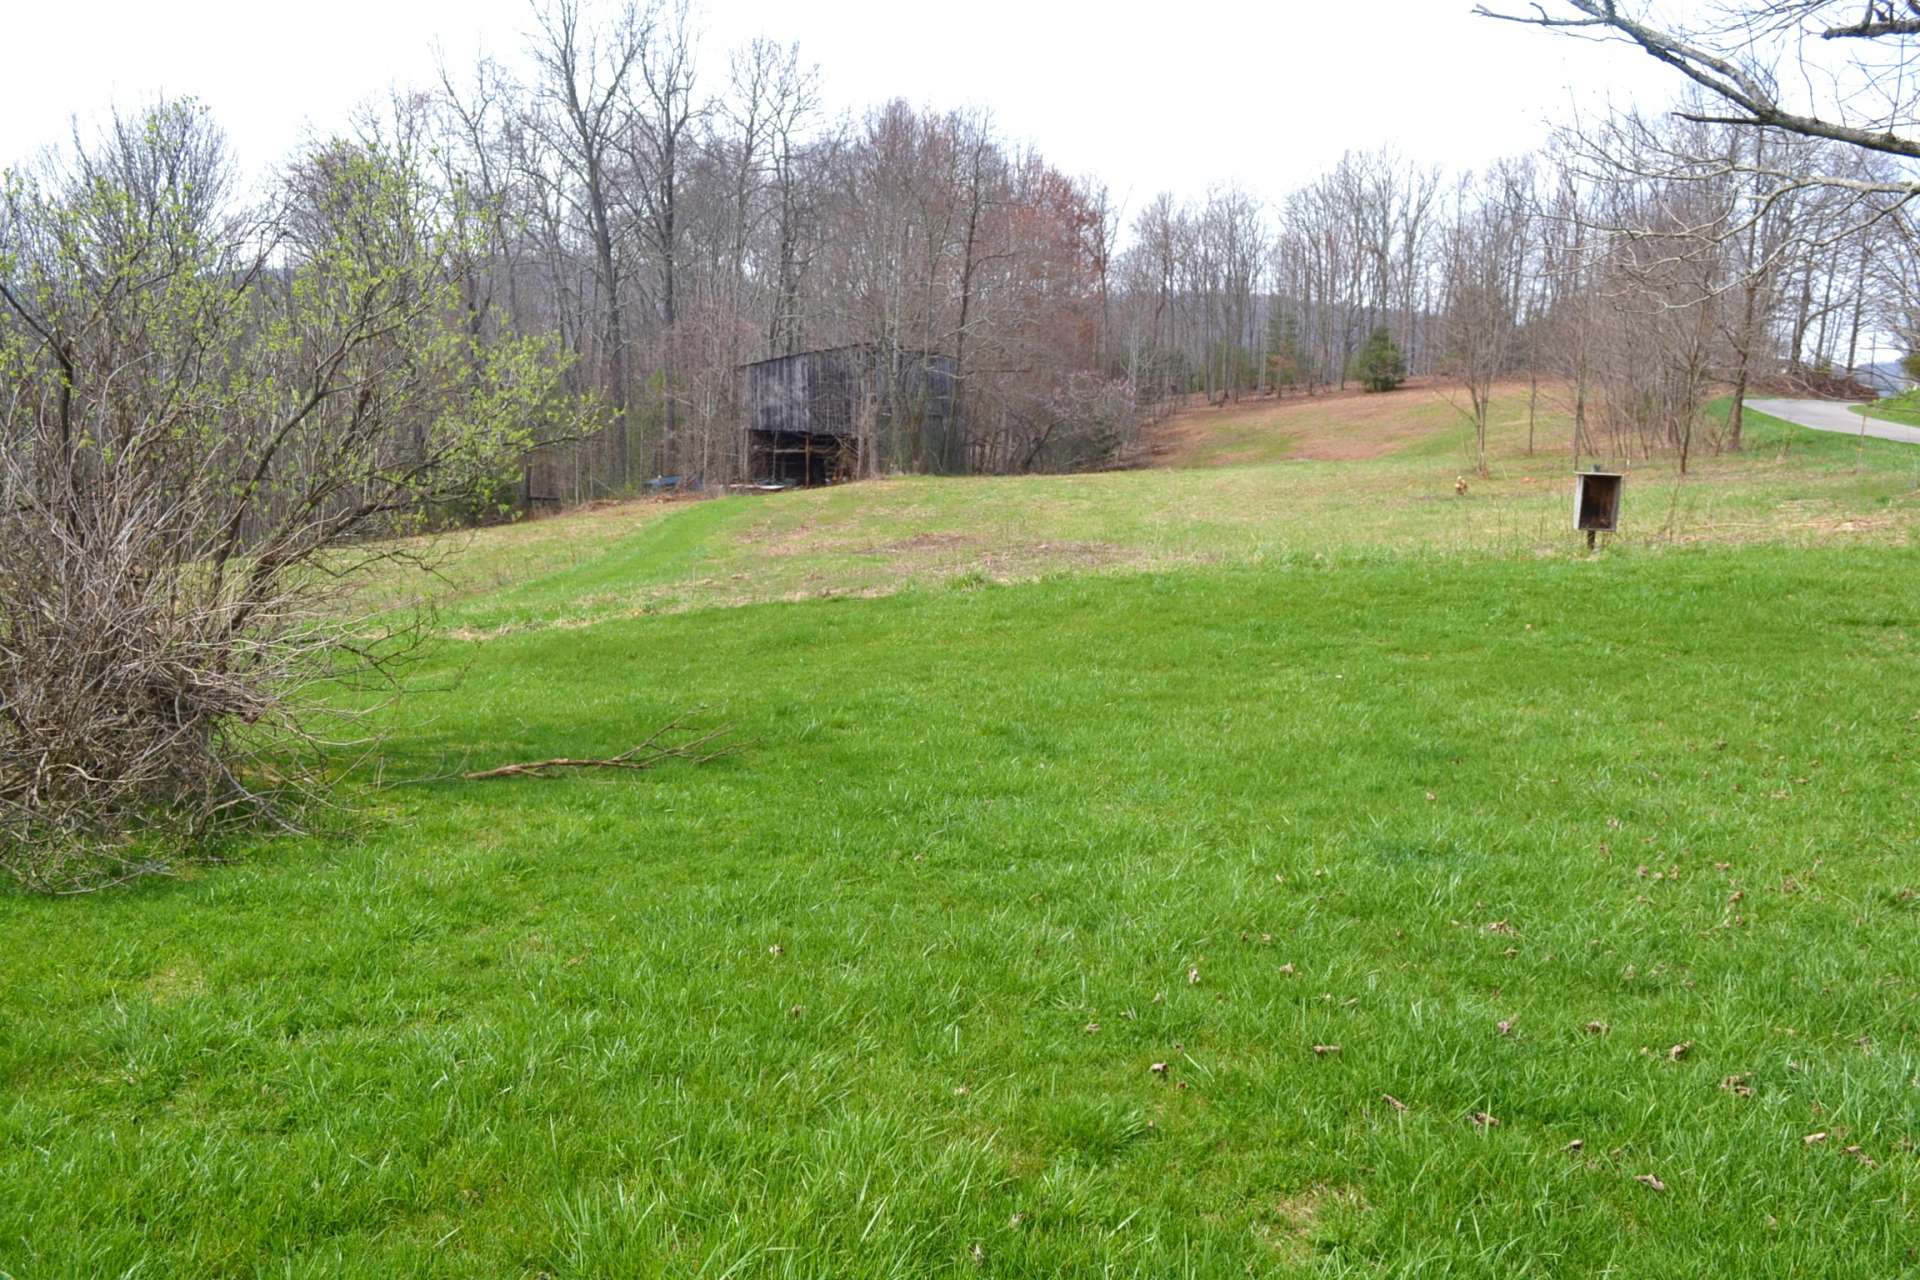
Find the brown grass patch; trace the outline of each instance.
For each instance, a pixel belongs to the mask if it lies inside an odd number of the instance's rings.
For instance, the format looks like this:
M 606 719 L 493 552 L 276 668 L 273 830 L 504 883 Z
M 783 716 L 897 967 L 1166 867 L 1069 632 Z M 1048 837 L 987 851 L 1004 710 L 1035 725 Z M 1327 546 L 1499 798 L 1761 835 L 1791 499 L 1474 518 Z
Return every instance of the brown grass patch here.
M 922 532 L 908 538 L 871 549 L 868 554 L 895 556 L 921 556 L 947 551 L 978 544 L 980 539 L 967 534 Z
M 159 1005 L 171 1005 L 204 993 L 205 986 L 203 977 L 197 966 L 187 963 L 158 970 L 149 976 L 142 985 L 154 1002 Z
M 1048 572 L 1062 570 L 1092 570 L 1121 565 L 1144 565 L 1150 558 L 1137 550 L 1111 543 L 1062 541 L 1021 543 L 982 555 L 958 571 L 977 570 L 1002 583 L 1034 578 Z
M 772 558 L 781 558 L 818 553 L 833 549 L 834 543 L 822 534 L 817 524 L 809 518 L 796 525 L 782 529 L 764 524 L 741 535 L 740 542 L 754 546 L 758 552 Z
M 1255 1224 L 1254 1233 L 1289 1265 L 1304 1265 L 1312 1261 L 1326 1218 L 1345 1212 L 1364 1212 L 1368 1206 L 1361 1192 L 1356 1187 L 1319 1185 L 1280 1200 L 1273 1206 L 1272 1220 Z
M 1265 461 L 1357 461 L 1385 456 L 1455 424 L 1447 385 L 1437 379 L 1422 377 L 1390 393 L 1368 393 L 1357 388 L 1286 397 L 1256 397 L 1218 407 L 1189 407 L 1148 428 L 1136 462 L 1159 467 L 1248 465 Z

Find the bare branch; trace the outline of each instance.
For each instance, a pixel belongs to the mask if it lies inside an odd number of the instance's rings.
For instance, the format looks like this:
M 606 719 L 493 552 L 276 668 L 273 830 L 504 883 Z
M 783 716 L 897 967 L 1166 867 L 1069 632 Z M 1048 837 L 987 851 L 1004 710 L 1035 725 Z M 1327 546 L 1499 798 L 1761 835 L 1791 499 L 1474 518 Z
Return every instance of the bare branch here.
M 1534 16 L 1504 13 L 1479 5 L 1474 11 L 1479 16 L 1551 29 L 1606 30 L 1644 50 L 1648 55 L 1680 72 L 1695 84 L 1740 109 L 1739 114 L 1717 117 L 1721 122 L 1745 127 L 1778 129 L 1807 137 L 1831 140 L 1862 149 L 1912 159 L 1920 159 L 1920 139 L 1899 135 L 1888 129 L 1825 120 L 1786 108 L 1759 67 L 1742 61 L 1743 55 L 1724 56 L 1678 32 L 1661 28 L 1625 15 L 1615 0 L 1561 0 L 1582 16 L 1576 18 L 1556 17 L 1537 4 Z M 1908 32 L 1876 29 L 1885 24 L 1868 21 L 1856 29 L 1839 29 L 1831 34 L 1888 35 Z M 1904 18 L 1895 26 L 1910 26 Z
M 704 764 L 742 753 L 751 744 L 723 742 L 731 730 L 724 726 L 701 732 L 682 742 L 671 741 L 673 735 L 688 732 L 687 716 L 680 716 L 664 725 L 639 744 L 615 756 L 602 758 L 576 758 L 560 757 L 512 764 L 460 774 L 464 780 L 491 780 L 520 777 L 552 777 L 563 771 L 596 769 L 643 772 L 671 760 L 683 760 L 693 764 Z

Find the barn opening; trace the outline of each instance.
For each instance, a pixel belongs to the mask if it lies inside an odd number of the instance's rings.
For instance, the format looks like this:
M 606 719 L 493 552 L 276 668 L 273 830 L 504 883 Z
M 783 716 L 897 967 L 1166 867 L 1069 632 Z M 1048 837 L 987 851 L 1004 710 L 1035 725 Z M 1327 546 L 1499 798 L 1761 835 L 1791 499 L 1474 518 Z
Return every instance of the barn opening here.
M 749 469 L 756 478 L 766 482 L 808 487 L 842 482 L 859 475 L 859 448 L 857 440 L 823 432 L 764 431 L 753 433 L 755 437 L 750 443 L 755 456 Z

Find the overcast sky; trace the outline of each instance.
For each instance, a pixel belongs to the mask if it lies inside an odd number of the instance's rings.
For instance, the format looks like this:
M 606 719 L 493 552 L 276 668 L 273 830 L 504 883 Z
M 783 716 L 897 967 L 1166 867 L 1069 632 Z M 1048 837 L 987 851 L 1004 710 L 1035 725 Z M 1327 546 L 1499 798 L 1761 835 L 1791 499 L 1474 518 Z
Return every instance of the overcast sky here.
M 1135 4 L 1122 0 L 972 0 L 959 7 L 858 0 L 708 0 L 702 24 L 708 88 L 720 89 L 727 50 L 758 34 L 800 42 L 804 59 L 820 64 L 829 106 L 858 109 L 897 96 L 937 108 L 987 106 L 1008 136 L 1034 142 L 1061 169 L 1104 177 L 1132 209 L 1160 189 L 1198 196 L 1212 182 L 1235 181 L 1275 199 L 1349 150 L 1394 143 L 1411 156 L 1463 168 L 1538 145 L 1546 117 L 1565 114 L 1574 100 L 1665 103 L 1676 81 L 1644 56 L 1471 17 L 1471 0 L 1376 0 L 1363 8 L 1346 0 L 1191 0 Z M 87 126 L 113 104 L 139 106 L 157 94 L 198 96 L 211 105 L 250 171 L 269 169 L 306 133 L 339 127 L 359 101 L 434 80 L 436 46 L 458 67 L 484 50 L 513 63 L 529 24 L 527 0 L 332 0 L 316 5 L 234 0 L 60 0 L 7 5 L 7 47 L 0 55 L 0 166 L 65 137 L 75 115 Z

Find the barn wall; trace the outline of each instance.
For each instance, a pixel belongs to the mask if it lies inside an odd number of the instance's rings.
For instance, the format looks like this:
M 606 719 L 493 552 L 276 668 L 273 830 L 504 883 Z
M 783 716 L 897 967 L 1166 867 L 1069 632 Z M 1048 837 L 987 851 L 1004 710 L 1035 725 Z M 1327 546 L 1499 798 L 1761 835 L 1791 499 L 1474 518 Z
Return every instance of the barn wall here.
M 744 403 L 746 407 L 748 430 L 781 433 L 805 432 L 809 430 L 808 381 L 809 361 L 806 355 L 796 355 L 747 365 L 743 371 L 745 386 Z
M 749 437 L 814 435 L 847 438 L 858 442 L 857 455 L 868 472 L 891 469 L 944 472 L 962 469 L 966 444 L 957 436 L 954 406 L 956 371 L 951 358 L 903 351 L 892 378 L 884 378 L 885 358 L 876 347 L 860 346 L 808 352 L 757 362 L 742 369 L 742 403 Z

